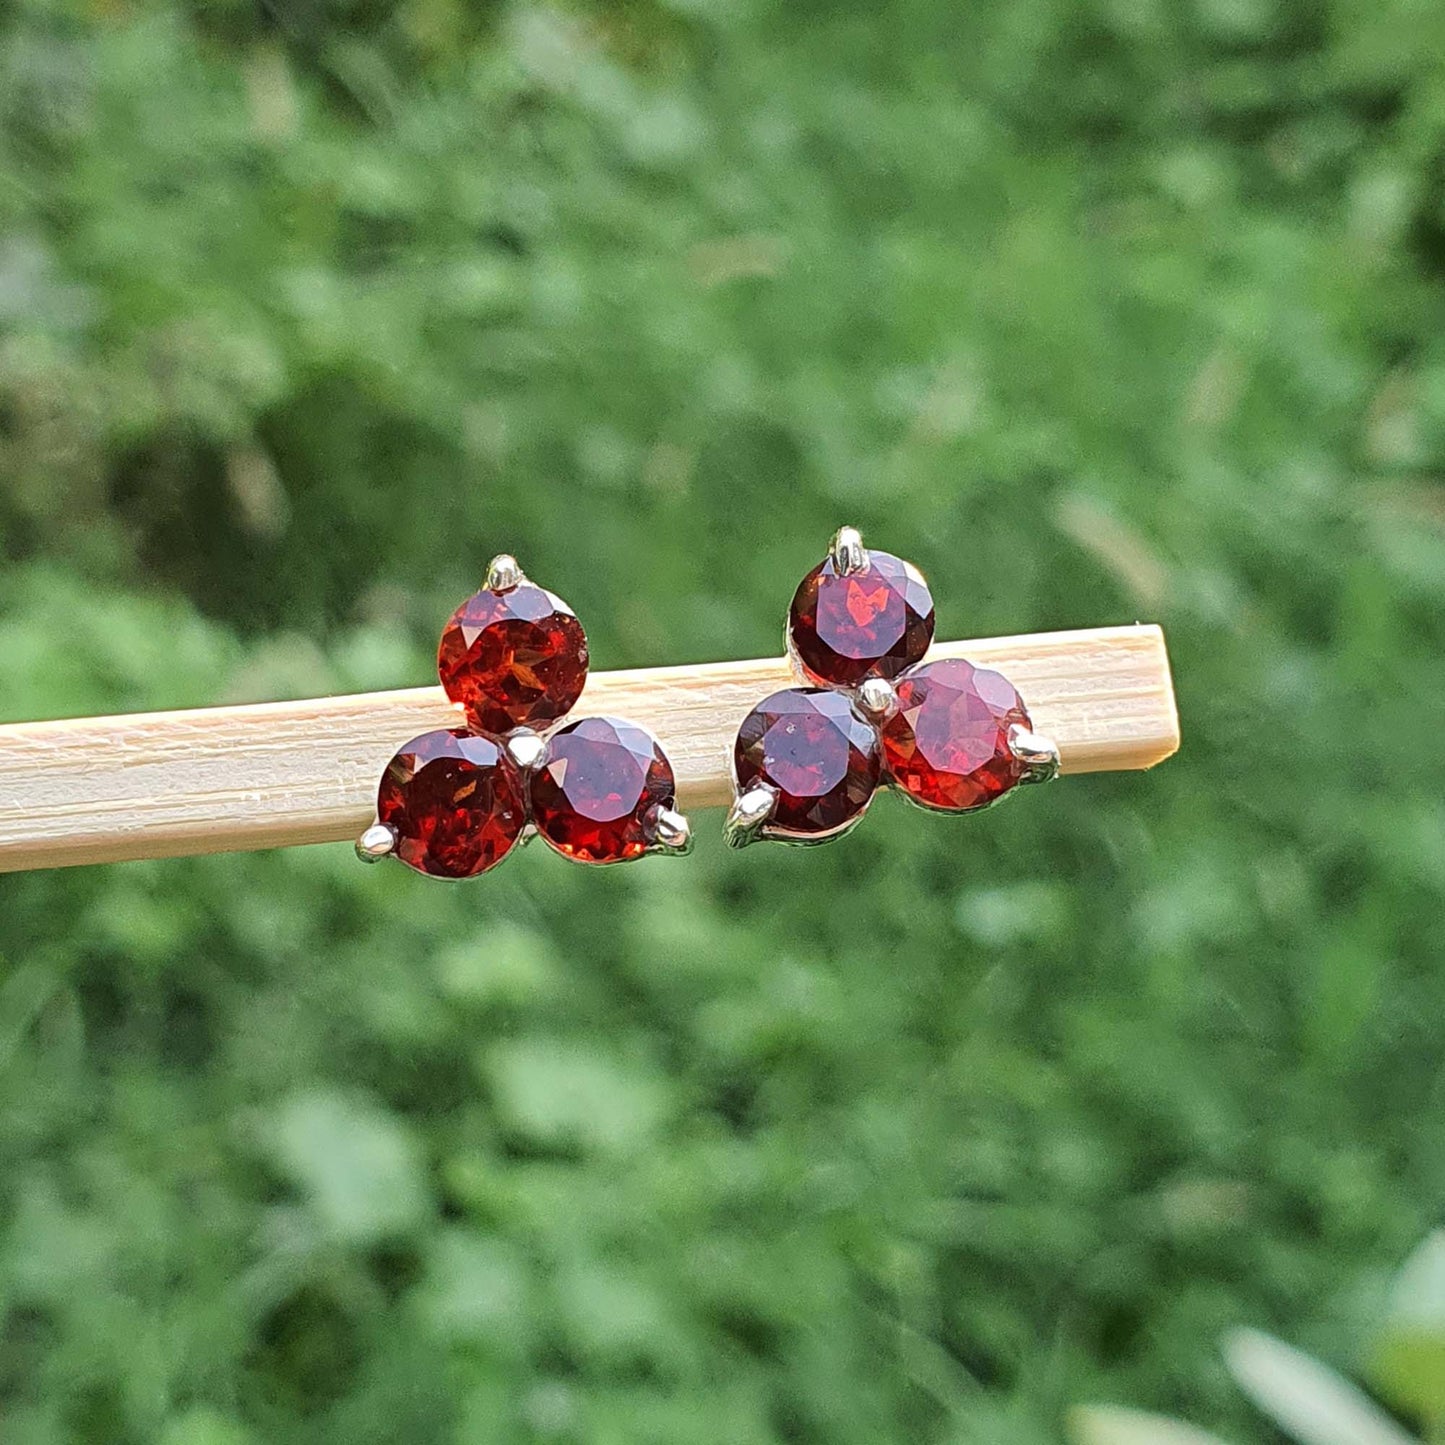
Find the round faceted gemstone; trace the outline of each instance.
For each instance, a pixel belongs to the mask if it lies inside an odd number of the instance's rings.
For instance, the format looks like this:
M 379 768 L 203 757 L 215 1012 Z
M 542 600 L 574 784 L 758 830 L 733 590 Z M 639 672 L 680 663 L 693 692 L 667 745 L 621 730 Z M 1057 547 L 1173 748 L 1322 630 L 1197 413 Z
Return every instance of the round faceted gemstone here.
M 482 589 L 457 608 L 442 635 L 438 656 L 439 677 L 449 699 L 464 706 L 474 728 L 501 735 L 521 726 L 543 726 L 565 715 L 578 700 L 587 676 L 588 650 L 583 627 L 565 603 L 540 587 L 525 581 L 504 591 Z
M 520 776 L 497 741 L 459 729 L 428 732 L 405 744 L 387 765 L 378 791 L 377 819 L 394 830 L 397 839 L 394 856 L 416 870 L 437 877 L 466 879 L 497 865 L 517 841 L 526 823 L 525 797 Z
M 789 615 L 790 649 L 810 679 L 828 686 L 856 686 L 869 677 L 892 678 L 924 657 L 934 634 L 934 606 L 928 587 L 916 569 L 894 555 L 870 550 L 867 565 L 857 572 L 838 573 L 831 556 L 805 577 L 794 596 Z
M 653 841 L 651 828 L 657 809 L 672 809 L 676 797 L 672 768 L 653 735 L 631 722 L 607 717 L 589 717 L 563 727 L 549 739 L 546 760 L 533 776 L 531 790 L 533 821 L 544 840 L 564 856 L 590 863 L 618 862 L 641 856 Z
M 1007 740 L 1012 725 L 1030 726 L 1029 718 L 1017 691 L 1001 673 L 977 668 L 963 659 L 948 659 L 920 665 L 895 682 L 900 708 L 882 727 L 884 762 L 891 779 L 915 801 L 928 807 L 948 811 L 965 811 L 986 805 L 1018 784 L 1027 766 L 1014 757 Z
M 842 693 L 810 688 L 780 690 L 762 701 L 744 720 L 736 739 L 734 765 L 739 793 L 761 784 L 777 790 L 776 803 L 767 827 L 770 835 L 810 840 L 835 834 L 857 821 L 868 806 L 880 775 L 880 747 L 875 730 Z

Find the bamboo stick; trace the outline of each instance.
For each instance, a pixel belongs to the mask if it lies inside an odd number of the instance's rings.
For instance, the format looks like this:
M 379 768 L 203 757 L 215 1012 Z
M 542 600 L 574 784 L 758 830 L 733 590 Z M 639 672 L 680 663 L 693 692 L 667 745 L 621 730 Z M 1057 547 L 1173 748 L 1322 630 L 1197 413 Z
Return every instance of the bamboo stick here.
M 377 778 L 397 746 L 422 731 L 456 724 L 457 714 L 437 686 L 303 701 L 0 726 L 0 872 L 353 839 L 372 820 Z M 1007 673 L 1028 704 L 1036 730 L 1058 742 L 1064 773 L 1149 768 L 1178 749 L 1178 723 L 1164 640 L 1158 627 L 1139 625 L 936 644 L 930 657 L 964 656 Z M 730 798 L 729 756 L 737 725 L 757 700 L 792 681 L 784 659 L 765 659 L 594 674 L 573 716 L 602 713 L 632 718 L 657 734 L 673 762 L 683 810 L 723 806 Z

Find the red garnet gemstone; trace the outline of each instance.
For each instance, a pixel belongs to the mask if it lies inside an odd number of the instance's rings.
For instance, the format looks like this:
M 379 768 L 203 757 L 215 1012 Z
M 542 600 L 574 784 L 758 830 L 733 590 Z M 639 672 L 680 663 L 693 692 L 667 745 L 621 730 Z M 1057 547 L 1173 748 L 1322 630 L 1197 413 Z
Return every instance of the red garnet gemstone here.
M 495 740 L 459 729 L 428 732 L 412 740 L 399 750 L 385 769 L 379 789 L 377 807 L 378 819 L 397 834 L 395 856 L 417 871 L 444 878 L 468 878 L 495 866 L 514 846 L 526 823 L 525 797 L 519 773 Z
M 740 793 L 756 785 L 769 785 L 778 792 L 775 807 L 767 829 L 770 836 L 809 841 L 839 833 L 860 818 L 870 802 L 881 772 L 878 734 L 843 693 L 803 688 L 778 691 L 761 702 L 744 720 L 735 743 L 735 773 Z
M 867 565 L 859 571 L 840 575 L 830 557 L 807 575 L 797 589 L 789 614 L 790 648 L 810 679 L 823 685 L 853 687 L 870 677 L 892 678 L 924 657 L 934 634 L 934 606 L 928 587 L 916 569 L 893 554 L 870 550 Z
M 458 607 L 442 635 L 438 656 L 439 678 L 450 700 L 463 705 L 474 728 L 502 735 L 520 726 L 544 726 L 567 714 L 582 692 L 588 669 L 587 641 L 582 626 L 566 604 L 542 588 L 525 581 L 502 592 L 484 588 Z
M 626 721 L 607 717 L 588 717 L 567 725 L 549 739 L 546 760 L 531 779 L 532 819 L 544 840 L 563 855 L 582 862 L 611 863 L 640 857 L 652 842 L 650 827 L 656 809 L 672 807 L 676 798 L 673 769 L 655 739 L 644 729 Z
M 1001 673 L 977 668 L 963 659 L 948 659 L 920 665 L 896 681 L 900 710 L 881 728 L 885 765 L 893 781 L 917 803 L 944 811 L 966 811 L 988 804 L 1016 785 L 1026 769 L 1008 747 L 1008 732 L 1014 723 L 1029 727 L 1029 718 L 1017 691 Z

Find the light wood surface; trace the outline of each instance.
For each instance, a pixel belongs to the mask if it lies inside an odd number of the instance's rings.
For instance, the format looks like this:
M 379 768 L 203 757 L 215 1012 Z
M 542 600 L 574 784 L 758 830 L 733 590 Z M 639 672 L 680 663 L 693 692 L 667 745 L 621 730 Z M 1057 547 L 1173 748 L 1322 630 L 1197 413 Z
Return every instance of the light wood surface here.
M 398 746 L 424 730 L 457 724 L 457 713 L 437 686 L 294 702 L 0 726 L 0 872 L 352 839 L 372 821 L 377 778 Z M 1059 743 L 1063 773 L 1149 768 L 1178 749 L 1178 723 L 1164 640 L 1158 627 L 1139 625 L 937 644 L 929 657 L 964 656 L 1008 674 L 1029 707 L 1035 729 Z M 675 766 L 683 811 L 724 805 L 730 798 L 729 757 L 737 726 L 756 701 L 793 681 L 782 658 L 593 674 L 573 717 L 602 713 L 632 718 L 658 735 Z

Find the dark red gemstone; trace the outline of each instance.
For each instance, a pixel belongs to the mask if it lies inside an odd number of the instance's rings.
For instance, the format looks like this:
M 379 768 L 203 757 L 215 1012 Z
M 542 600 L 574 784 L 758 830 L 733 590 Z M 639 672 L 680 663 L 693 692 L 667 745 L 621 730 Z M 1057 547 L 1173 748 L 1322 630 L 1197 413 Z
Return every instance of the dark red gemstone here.
M 896 681 L 900 710 L 881 728 L 885 766 L 893 781 L 916 802 L 941 811 L 965 811 L 986 805 L 1016 785 L 1027 769 L 1010 750 L 1007 733 L 1014 724 L 1030 727 L 1029 717 L 1013 684 L 997 672 L 976 668 L 964 659 L 947 659 L 920 665 Z
M 481 590 L 459 607 L 443 632 L 438 653 L 438 674 L 449 699 L 463 705 L 474 728 L 501 735 L 521 726 L 542 727 L 565 715 L 580 697 L 588 672 L 588 647 L 583 627 L 565 603 L 540 587 L 525 581 L 505 591 Z
M 657 809 L 674 807 L 675 786 L 672 768 L 655 739 L 644 729 L 627 721 L 605 717 L 588 717 L 567 725 L 549 738 L 546 761 L 532 777 L 531 792 L 533 821 L 543 839 L 564 856 L 585 862 L 606 863 L 637 858 L 652 842 L 651 826 Z
M 796 592 L 789 614 L 789 638 L 793 653 L 810 679 L 824 685 L 853 687 L 870 677 L 892 678 L 924 657 L 934 634 L 934 606 L 928 587 L 916 569 L 894 555 L 870 550 L 868 564 L 859 571 L 840 575 L 830 557 L 805 577 Z
M 395 856 L 418 871 L 437 877 L 458 878 L 472 877 L 496 865 L 516 843 L 526 823 L 525 797 L 519 773 L 495 740 L 459 729 L 429 732 L 413 739 L 400 749 L 387 766 L 379 788 L 377 806 L 378 819 L 397 834 Z
M 861 817 L 871 799 L 880 775 L 880 747 L 875 729 L 840 692 L 803 688 L 778 691 L 756 706 L 741 725 L 735 745 L 735 775 L 740 793 L 763 783 L 777 790 L 777 801 L 767 829 L 770 836 L 813 840 L 840 832 Z

